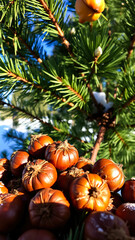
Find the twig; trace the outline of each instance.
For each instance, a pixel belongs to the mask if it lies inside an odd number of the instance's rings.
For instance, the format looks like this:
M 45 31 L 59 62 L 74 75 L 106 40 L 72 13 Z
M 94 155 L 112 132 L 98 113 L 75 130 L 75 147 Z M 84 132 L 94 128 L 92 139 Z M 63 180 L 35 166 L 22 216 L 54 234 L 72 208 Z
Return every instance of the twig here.
M 89 78 L 89 80 L 86 84 L 87 87 L 91 97 L 95 106 L 96 106 L 97 110 L 99 113 L 103 112 L 104 107 L 103 106 L 103 105 L 98 103 L 94 95 L 90 85 L 90 80 L 93 75 L 95 72 L 95 66 L 97 63 L 98 57 L 95 57 L 94 59 L 94 63 L 92 68 L 91 71 Z
M 133 51 L 135 43 L 135 34 L 134 34 L 131 39 L 131 43 L 128 51 L 127 58 L 128 59 L 129 59 Z
M 103 141 L 106 130 L 106 127 L 102 125 L 99 130 L 95 144 L 92 152 L 91 158 L 91 162 L 94 164 L 96 160 L 97 155 L 102 141 Z
M 16 35 L 22 43 L 26 48 L 27 50 L 28 48 L 28 50 L 37 61 L 41 64 L 42 63 L 45 68 L 47 67 L 43 64 L 43 63 L 42 59 L 31 49 L 31 45 L 30 47 L 23 38 L 22 36 L 18 35 L 16 31 L 14 30 L 16 29 L 10 28 L 10 29 L 13 34 L 17 34 Z
M 50 127 L 58 132 L 63 132 L 62 130 L 52 125 L 52 124 L 45 121 L 29 112 L 24 109 L 21 109 L 21 108 L 7 102 L 5 102 L 1 100 L 0 99 L 0 104 L 4 106 L 5 105 L 6 105 L 12 109 L 14 109 L 18 111 L 23 113 L 33 119 L 34 119 L 38 120 L 41 124 L 46 125 Z M 87 143 L 87 142 L 75 136 L 74 136 L 71 134 L 66 133 L 67 136 L 75 139 L 83 143 Z
M 129 146 L 127 144 L 118 131 L 115 130 L 117 129 L 114 130 L 116 134 L 125 147 Z
M 73 89 L 70 85 L 66 85 L 67 89 L 68 89 L 72 92 L 83 102 L 85 102 L 81 95 Z M 57 77 L 58 81 L 62 83 L 62 79 L 59 77 Z
M 121 110 L 129 106 L 130 104 L 131 103 L 135 101 L 135 95 L 134 95 L 124 104 L 123 105 L 121 109 Z
M 42 5 L 44 9 L 48 15 L 50 19 L 56 28 L 56 29 L 58 32 L 58 34 L 62 41 L 63 45 L 65 45 L 66 48 L 69 53 L 73 58 L 74 56 L 74 55 L 71 49 L 69 41 L 66 39 L 64 33 L 60 27 L 54 16 L 49 8 L 47 4 L 44 0 L 39 0 L 39 1 Z
M 7 75 L 14 78 L 19 81 L 21 81 L 25 83 L 29 84 L 35 88 L 39 89 L 46 93 L 48 90 L 42 88 L 42 86 L 38 84 L 36 84 L 27 80 L 27 79 L 21 77 L 17 75 L 9 70 L 8 69 Z M 53 96 L 59 100 L 59 98 L 62 102 L 66 102 L 67 100 L 63 98 L 61 98 L 55 94 L 53 92 L 52 94 Z M 74 104 L 70 102 L 67 102 L 67 106 L 68 104 L 71 108 L 72 106 L 73 108 Z

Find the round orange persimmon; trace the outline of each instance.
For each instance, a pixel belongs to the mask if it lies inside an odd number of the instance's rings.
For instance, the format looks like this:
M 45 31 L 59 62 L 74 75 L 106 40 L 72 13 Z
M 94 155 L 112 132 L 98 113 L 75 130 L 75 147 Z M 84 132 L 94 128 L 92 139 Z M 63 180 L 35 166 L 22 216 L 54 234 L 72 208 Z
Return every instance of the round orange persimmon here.
M 31 139 L 28 147 L 28 152 L 35 158 L 39 158 L 43 159 L 44 157 L 44 153 L 47 146 L 49 144 L 53 143 L 53 139 L 49 136 L 44 134 L 41 134 L 37 135 L 31 135 Z
M 110 191 L 119 191 L 122 187 L 124 184 L 125 177 L 123 172 L 121 166 L 120 166 L 111 160 L 109 159 L 102 158 L 102 159 L 97 160 L 93 166 L 92 172 L 97 174 L 101 177 L 106 180 L 108 185 L 110 189 Z
M 49 162 L 53 164 L 56 168 L 57 170 L 62 171 L 75 165 L 78 161 L 79 157 L 79 153 L 78 151 L 73 145 L 69 144 L 67 140 L 63 141 L 65 142 L 59 141 L 53 142 L 53 143 L 48 145 L 45 152 L 45 159 Z
M 103 211 L 107 209 L 110 199 L 110 191 L 108 185 L 105 180 L 103 180 L 100 176 L 96 174 L 87 173 L 73 180 L 70 186 L 70 194 L 71 200 L 75 208 L 80 209 L 92 210 L 99 211 Z
M 36 159 L 31 162 L 28 162 L 24 169 L 22 173 L 22 183 L 25 189 L 29 192 L 37 190 L 48 187 L 50 187 L 56 182 L 57 178 L 57 173 L 56 169 L 54 165 L 45 160 L 40 159 Z
M 84 169 L 82 170 L 87 171 L 92 172 L 92 168 L 93 164 L 90 159 L 83 157 L 79 157 L 79 159 L 75 166 L 76 167 L 79 169 Z
M 105 7 L 105 3 L 104 0 L 76 0 L 75 7 L 76 11 L 79 16 L 79 22 L 82 23 L 86 22 L 86 21 L 90 22 L 95 21 L 99 18 Z

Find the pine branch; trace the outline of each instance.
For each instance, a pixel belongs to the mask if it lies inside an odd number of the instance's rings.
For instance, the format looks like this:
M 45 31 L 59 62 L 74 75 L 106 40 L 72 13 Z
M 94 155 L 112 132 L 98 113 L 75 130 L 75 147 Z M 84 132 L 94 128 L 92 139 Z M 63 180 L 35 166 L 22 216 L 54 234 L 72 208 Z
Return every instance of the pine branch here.
M 127 144 L 118 131 L 115 130 L 117 129 L 114 130 L 116 134 L 125 147 L 127 147 Z
M 96 99 L 91 88 L 90 84 L 88 82 L 87 85 L 89 92 L 94 104 L 96 107 L 99 113 L 103 112 L 104 107 L 103 106 L 101 103 L 99 104 Z
M 10 130 L 9 131 L 6 135 L 8 138 L 15 139 L 20 142 L 22 142 L 23 145 L 25 139 L 22 138 L 16 134 L 17 135 L 14 134 L 13 136 L 13 132 L 14 131 Z
M 12 71 L 8 70 L 7 74 L 8 76 L 13 78 L 17 80 L 18 81 L 20 81 L 30 85 L 35 88 L 38 89 L 43 90 L 41 91 L 46 92 L 49 90 L 43 89 L 43 87 L 38 84 L 35 83 L 27 80 L 27 79 L 17 75 L 18 74 L 13 73 Z M 75 104 L 71 102 L 67 101 L 67 99 L 65 98 L 60 97 L 55 93 L 56 94 L 52 93 L 51 95 L 59 100 L 64 103 L 65 103 L 72 108 L 76 107 L 75 106 Z M 80 100 L 84 102 L 84 100 L 81 95 L 77 92 L 69 85 L 70 86 L 66 85 L 67 89 L 68 89 L 76 95 Z M 62 83 L 62 81 L 60 77 L 57 77 L 57 80 Z M 83 110 L 78 107 L 77 109 L 81 111 L 82 112 Z M 89 117 L 91 117 L 90 115 Z M 28 47 L 29 49 L 29 46 Z M 41 61 L 40 62 L 41 64 Z M 7 69 L 6 70 L 7 72 Z
M 94 62 L 92 67 L 91 70 L 91 71 L 88 82 L 87 81 L 85 78 L 84 81 L 86 82 L 86 86 L 87 86 L 89 92 L 94 104 L 97 109 L 97 110 L 99 113 L 103 112 L 104 107 L 103 106 L 103 105 L 98 103 L 94 95 L 90 85 L 90 81 L 92 77 L 95 73 L 96 72 L 95 67 L 97 64 L 98 57 L 94 57 L 94 61 L 92 62 Z M 102 91 L 102 86 L 100 82 L 100 91 Z M 84 74 L 83 75 L 84 77 Z
M 123 111 L 121 110 L 127 107 L 133 102 L 135 101 L 135 95 L 134 95 L 125 103 L 124 103 L 119 111 Z
M 38 56 L 37 55 L 32 49 L 30 45 L 28 45 L 21 35 L 17 34 L 17 33 L 15 29 L 11 28 L 10 29 L 13 34 L 16 34 L 16 35 L 22 43 L 26 48 L 38 62 L 39 63 L 41 64 L 42 62 L 43 64 L 43 60 Z M 46 68 L 44 64 L 42 65 Z
M 69 85 L 66 85 L 67 89 L 68 89 L 76 95 L 80 100 L 84 102 L 84 100 L 82 96 Z M 61 83 L 62 83 L 62 79 L 59 77 L 57 77 L 58 81 Z
M 103 117 L 102 116 L 101 121 L 104 121 L 102 120 L 107 117 L 107 119 L 103 122 L 101 122 L 101 124 L 97 137 L 92 153 L 91 157 L 91 161 L 94 163 L 96 160 L 97 155 L 100 148 L 100 146 L 104 139 L 104 136 L 107 130 L 108 126 L 113 127 L 114 130 L 116 134 L 125 146 L 127 146 L 127 145 L 124 140 L 120 135 L 114 128 L 115 125 L 116 115 L 112 117 L 112 115 L 108 116 L 108 115 L 106 112 Z M 131 99 L 122 106 L 121 111 L 124 107 L 125 108 L 130 105 L 131 102 L 135 100 L 135 96 L 134 95 Z M 109 122 L 109 126 L 108 124 Z
M 22 73 L 18 74 L 14 73 L 11 67 L 11 70 L 6 68 L 5 69 L 1 68 L 2 72 L 4 72 L 5 77 L 6 75 L 10 78 L 12 78 L 18 81 L 25 83 L 26 85 L 30 85 L 32 87 L 41 91 L 45 93 L 49 93 L 49 89 L 44 89 L 41 85 L 34 82 L 34 79 L 31 80 L 33 81 L 30 81 L 26 78 L 19 76 Z M 59 96 L 58 91 L 52 91 L 50 96 L 65 104 L 71 108 L 75 108 L 86 116 L 90 119 L 95 119 L 95 117 L 91 115 L 84 110 L 80 108 L 81 107 L 75 105 L 73 102 L 69 101 L 65 98 L 61 96 Z M 85 102 L 81 95 L 76 91 L 70 85 L 66 85 L 64 84 L 68 90 L 72 92 L 79 100 Z M 62 83 L 62 79 L 59 77 L 55 77 L 55 80 L 56 78 L 58 82 Z M 18 64 L 17 66 L 19 67 Z M 9 66 L 8 68 L 10 68 Z
M 39 121 L 42 125 L 46 125 L 50 127 L 56 131 L 59 132 L 63 132 L 62 130 L 52 125 L 52 124 L 45 121 L 29 112 L 24 109 L 21 108 L 9 103 L 10 102 L 5 102 L 1 100 L 0 99 L 0 103 L 3 107 L 5 105 L 9 107 L 14 110 L 18 110 L 16 111 L 21 112 L 26 115 L 33 119 L 35 119 Z M 66 133 L 67 136 L 75 139 L 83 143 L 87 143 L 88 142 L 84 141 L 81 139 L 77 137 L 72 135 L 73 134 L 68 134 Z
M 74 55 L 71 49 L 69 41 L 66 39 L 64 33 L 57 22 L 54 16 L 49 8 L 47 4 L 44 0 L 38 0 L 42 5 L 44 9 L 48 15 L 50 19 L 56 28 L 56 29 L 58 32 L 58 34 L 62 41 L 63 45 L 65 45 L 66 48 L 69 53 L 73 58 L 74 56 Z
M 103 114 L 102 118 L 101 119 L 101 123 L 98 123 L 101 125 L 98 133 L 97 137 L 92 153 L 91 157 L 91 161 L 94 163 L 96 160 L 97 155 L 100 148 L 100 146 L 104 139 L 104 136 L 106 132 L 108 127 L 110 127 L 114 129 L 115 130 L 114 131 L 119 138 L 125 146 L 127 146 L 126 142 L 124 140 L 120 135 L 114 128 L 115 126 L 116 115 L 113 114 L 113 111 L 109 116 L 108 113 Z M 124 108 L 128 107 L 132 101 L 133 102 L 135 100 L 135 96 L 133 96 L 133 97 L 129 99 L 129 101 L 124 104 L 123 105 L 121 109 L 120 110 L 120 111 Z M 134 128 L 134 125 L 133 126 Z
M 53 128 L 54 130 L 59 131 L 61 130 L 53 126 L 49 123 L 45 121 L 44 121 L 40 118 L 32 114 L 24 109 L 21 108 L 7 102 L 5 102 L 1 100 L 0 99 L 0 104 L 4 106 L 5 105 L 6 105 L 12 109 L 14 109 L 18 111 L 23 113 L 33 119 L 39 120 L 38 121 L 42 124 L 48 125 L 48 126 Z
M 28 81 L 28 80 L 17 75 L 9 70 L 8 69 L 7 75 L 14 78 L 19 81 L 23 82 L 27 84 L 29 84 L 34 87 L 34 88 L 39 89 L 46 93 L 48 90 L 44 89 L 41 85 L 33 83 L 33 82 Z M 58 98 L 56 99 L 63 101 L 61 102 L 66 102 L 67 100 L 63 98 L 61 98 L 57 95 L 53 93 L 51 93 L 53 97 Z M 70 106 L 71 107 L 72 107 L 75 105 L 71 102 L 67 102 L 66 104 Z
M 33 56 L 40 64 L 43 63 L 42 59 L 38 56 L 36 54 L 31 48 L 31 46 L 29 46 L 26 42 L 22 37 L 23 36 L 18 36 L 19 39 L 25 46 Z M 44 63 L 43 66 L 45 67 Z
M 20 51 L 19 52 L 19 49 L 17 53 L 19 57 L 20 55 L 20 58 L 24 61 L 30 66 L 32 66 L 32 64 L 23 56 L 22 55 Z M 9 48 L 10 46 L 10 42 L 6 40 L 8 39 L 4 39 L 2 36 L 2 38 L 5 42 L 5 43 Z

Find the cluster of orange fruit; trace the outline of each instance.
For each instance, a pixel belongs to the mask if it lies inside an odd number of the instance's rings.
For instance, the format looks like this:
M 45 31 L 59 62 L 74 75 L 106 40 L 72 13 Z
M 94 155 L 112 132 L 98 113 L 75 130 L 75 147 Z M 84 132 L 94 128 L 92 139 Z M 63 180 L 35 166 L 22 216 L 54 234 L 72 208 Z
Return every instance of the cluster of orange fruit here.
M 90 159 L 79 156 L 78 150 L 66 140 L 64 141 L 54 141 L 49 135 L 32 135 L 27 151 L 21 149 L 14 152 L 11 156 L 10 161 L 4 158 L 0 160 L 0 220 L 0 240 L 7 240 L 11 239 L 16 240 L 27 240 L 31 238 L 34 240 L 40 239 L 55 240 L 61 240 L 63 235 L 68 232 L 70 228 L 75 224 L 73 220 L 74 216 L 79 219 L 82 212 L 86 214 L 82 222 L 84 224 L 83 235 L 83 240 L 105 240 L 103 239 L 112 240 L 135 240 L 135 177 L 125 181 L 125 176 L 122 167 L 111 160 L 103 158 L 98 160 L 93 164 Z

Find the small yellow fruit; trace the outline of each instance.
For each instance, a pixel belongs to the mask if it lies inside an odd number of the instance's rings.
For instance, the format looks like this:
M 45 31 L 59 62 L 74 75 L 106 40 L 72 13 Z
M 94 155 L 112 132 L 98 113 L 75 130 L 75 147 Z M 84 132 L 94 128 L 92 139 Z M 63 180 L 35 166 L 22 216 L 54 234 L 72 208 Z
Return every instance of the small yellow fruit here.
M 101 13 L 104 9 L 105 8 L 105 4 L 104 0 L 76 0 L 75 6 L 76 12 L 79 16 L 79 22 L 82 23 L 87 22 L 85 21 L 92 22 L 90 21 L 95 21 L 100 17 Z

